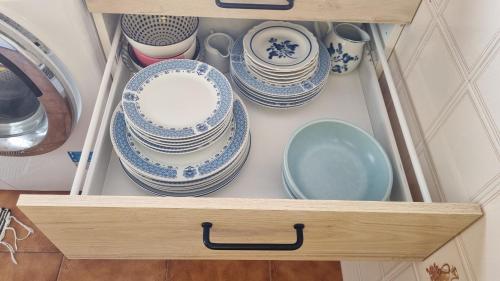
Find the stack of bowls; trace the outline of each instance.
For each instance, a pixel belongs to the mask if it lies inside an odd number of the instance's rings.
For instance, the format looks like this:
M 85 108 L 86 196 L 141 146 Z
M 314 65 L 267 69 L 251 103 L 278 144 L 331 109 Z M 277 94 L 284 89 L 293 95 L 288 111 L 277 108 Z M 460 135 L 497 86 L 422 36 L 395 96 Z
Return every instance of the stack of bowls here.
M 127 84 L 122 95 L 122 100 L 115 110 L 110 127 L 110 133 L 113 146 L 127 175 L 142 188 L 155 194 L 165 196 L 201 196 L 215 191 L 229 183 L 237 174 L 245 162 L 250 149 L 250 137 L 247 111 L 240 100 L 235 100 L 229 82 L 220 71 L 204 63 L 192 60 L 166 60 L 147 67 L 135 74 Z
M 378 142 L 369 134 L 356 126 L 339 120 L 319 120 L 307 124 L 295 132 L 287 146 L 284 153 L 282 177 L 284 188 L 291 198 L 302 199 L 347 200 L 364 200 L 373 201 L 388 200 L 392 186 L 393 176 L 390 162 L 385 152 Z
M 282 108 L 299 106 L 305 104 L 318 94 L 326 84 L 330 67 L 330 61 L 328 51 L 325 46 L 318 42 L 314 35 L 303 26 L 287 22 L 269 21 L 258 25 L 249 30 L 243 37 L 236 41 L 231 51 L 231 76 L 240 93 L 252 101 L 265 106 Z
M 199 44 L 197 38 L 197 34 L 200 20 L 196 17 L 186 17 L 159 15 L 150 15 L 126 14 L 121 17 L 121 25 L 122 31 L 130 46 L 126 51 L 143 67 L 165 60 L 172 59 L 194 59 Z

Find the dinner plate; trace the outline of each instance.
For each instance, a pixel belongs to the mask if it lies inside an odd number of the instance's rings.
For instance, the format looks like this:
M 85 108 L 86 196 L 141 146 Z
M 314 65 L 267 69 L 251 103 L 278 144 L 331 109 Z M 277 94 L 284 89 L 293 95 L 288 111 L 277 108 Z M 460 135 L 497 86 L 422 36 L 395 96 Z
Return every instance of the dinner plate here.
M 244 86 L 252 91 L 252 92 L 275 97 L 287 97 L 298 96 L 306 94 L 313 90 L 324 86 L 328 78 L 330 67 L 330 57 L 327 49 L 323 44 L 319 44 L 319 56 L 318 67 L 310 78 L 300 83 L 285 85 L 274 85 L 266 82 L 253 75 L 249 70 L 242 55 L 243 49 L 242 38 L 236 40 L 231 51 L 231 58 L 230 62 L 231 66 L 231 74 L 239 80 Z
M 242 96 L 251 101 L 260 105 L 272 108 L 282 108 L 282 109 L 298 107 L 302 106 L 310 102 L 316 95 L 312 96 L 305 100 L 300 102 L 271 102 L 262 100 L 249 95 L 242 92 Z
M 257 98 L 260 99 L 273 102 L 291 102 L 300 101 L 312 96 L 315 95 L 321 91 L 324 87 L 319 88 L 309 92 L 306 94 L 300 96 L 286 97 L 278 97 L 263 95 L 259 93 L 256 93 L 246 87 L 239 82 L 235 79 L 234 80 L 234 84 L 237 89 L 244 92 L 246 94 L 248 94 Z
M 136 172 L 133 168 L 123 163 L 122 162 L 122 166 L 132 175 L 137 179 L 152 188 L 162 191 L 170 192 L 180 194 L 186 194 L 196 192 L 200 192 L 209 188 L 211 188 L 229 177 L 242 167 L 246 160 L 250 149 L 250 140 L 240 155 L 237 161 L 234 162 L 223 171 L 216 175 L 210 177 L 206 179 L 202 180 L 193 181 L 188 184 L 173 184 L 169 182 L 158 181 L 156 180 L 150 179 Z
M 266 77 L 287 78 L 295 78 L 306 75 L 311 72 L 312 72 L 316 69 L 318 62 L 317 58 L 310 66 L 308 66 L 303 69 L 297 71 L 291 72 L 279 72 L 272 70 L 260 68 L 260 67 L 254 64 L 246 58 L 244 58 L 248 68 L 257 74 L 262 75 L 266 75 Z
M 284 72 L 302 69 L 317 57 L 319 48 L 318 43 L 314 35 L 304 27 L 300 25 L 292 23 L 279 21 L 267 21 L 256 26 L 249 30 L 243 37 L 243 46 L 249 57 L 253 62 L 266 68 Z
M 231 123 L 228 121 L 227 125 L 220 129 L 214 134 L 209 137 L 195 142 L 185 143 L 167 143 L 156 140 L 146 139 L 143 134 L 137 133 L 132 127 L 127 127 L 132 136 L 139 142 L 145 146 L 153 150 L 164 153 L 187 153 L 195 151 L 209 145 L 213 142 L 217 140 L 223 133 L 224 135 L 225 130 L 229 128 Z
M 141 136 L 136 133 L 128 128 L 130 132 L 135 139 L 135 140 L 139 142 L 146 147 L 152 150 L 162 153 L 166 153 L 179 154 L 193 152 L 202 148 L 210 145 L 214 141 L 218 139 L 218 137 L 224 133 L 222 130 L 220 134 L 214 136 L 213 138 L 192 146 L 174 146 L 170 145 L 153 143 L 143 139 Z
M 291 84 L 300 83 L 308 79 L 314 74 L 315 68 L 310 70 L 307 71 L 309 72 L 302 73 L 295 76 L 275 76 L 271 74 L 260 71 L 253 69 L 253 67 L 249 65 L 247 65 L 248 69 L 257 77 L 267 83 L 275 85 L 287 85 Z
M 129 126 L 144 138 L 152 142 L 177 146 L 196 144 L 200 143 L 216 134 L 225 128 L 229 125 L 232 118 L 232 113 L 227 116 L 226 120 L 222 123 L 205 134 L 189 138 L 169 139 L 162 138 L 148 134 L 131 126 Z
M 190 196 L 194 197 L 203 196 L 212 193 L 221 189 L 234 180 L 241 170 L 248 156 L 249 150 L 248 150 L 243 162 L 241 164 L 234 172 L 219 182 L 213 184 L 208 188 L 199 191 L 195 191 L 190 193 L 183 193 L 171 192 L 157 189 L 152 187 L 138 179 L 134 176 L 124 167 L 124 171 L 129 178 L 134 182 L 142 189 L 155 195 L 162 196 L 175 196 L 179 197 L 180 196 L 185 197 Z
M 125 115 L 120 106 L 117 107 L 113 115 L 110 130 L 111 139 L 116 152 L 119 158 L 128 165 L 133 167 L 150 178 L 172 182 L 182 182 L 199 179 L 206 178 L 224 169 L 237 158 L 245 143 L 249 135 L 248 115 L 243 103 L 239 100 L 235 100 L 233 106 L 234 129 L 229 130 L 211 145 L 200 150 L 186 154 L 179 155 L 158 153 L 146 147 L 134 139 L 127 129 Z
M 167 60 L 149 66 L 138 72 L 130 79 L 125 88 L 122 97 L 123 112 L 128 123 L 139 131 L 164 139 L 186 139 L 205 134 L 222 123 L 231 112 L 233 97 L 230 85 L 224 75 L 216 69 L 204 63 L 191 60 Z

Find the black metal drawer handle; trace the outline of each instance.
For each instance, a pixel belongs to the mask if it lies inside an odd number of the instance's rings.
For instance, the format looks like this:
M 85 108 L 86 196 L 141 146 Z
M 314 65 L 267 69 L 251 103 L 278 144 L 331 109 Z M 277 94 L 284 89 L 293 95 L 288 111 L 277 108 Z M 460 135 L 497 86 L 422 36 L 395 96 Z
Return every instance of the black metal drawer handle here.
M 209 222 L 202 222 L 203 234 L 203 242 L 206 247 L 213 250 L 255 250 L 268 251 L 266 250 L 275 251 L 291 251 L 299 249 L 302 246 L 304 238 L 303 234 L 304 224 L 295 224 L 294 226 L 296 233 L 297 238 L 295 243 L 287 244 L 246 243 L 214 243 L 210 241 L 210 230 L 213 224 Z
M 251 9 L 272 10 L 289 10 L 293 8 L 294 4 L 294 0 L 287 0 L 288 4 L 279 5 L 277 4 L 263 4 L 241 3 L 231 3 L 221 2 L 221 0 L 215 0 L 215 2 L 218 7 L 232 9 Z

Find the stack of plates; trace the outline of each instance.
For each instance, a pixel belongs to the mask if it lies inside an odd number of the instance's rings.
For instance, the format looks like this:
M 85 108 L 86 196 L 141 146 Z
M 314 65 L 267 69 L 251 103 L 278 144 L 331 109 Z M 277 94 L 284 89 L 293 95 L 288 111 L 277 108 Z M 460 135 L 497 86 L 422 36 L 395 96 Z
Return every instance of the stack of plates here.
M 188 60 L 169 60 L 154 66 L 148 67 L 134 76 L 126 86 L 122 96 L 122 107 L 131 134 L 143 145 L 153 150 L 166 153 L 185 153 L 194 151 L 208 145 L 219 138 L 230 125 L 232 116 L 232 108 L 233 96 L 231 86 L 222 73 L 204 63 Z
M 234 83 L 242 94 L 250 100 L 262 105 L 283 108 L 303 105 L 317 95 L 324 87 L 328 78 L 330 66 L 329 53 L 325 46 L 318 42 L 312 33 L 302 26 L 285 22 L 265 22 L 251 29 L 244 37 L 237 40 L 231 51 L 231 69 L 230 73 Z
M 127 175 L 142 188 L 155 194 L 165 196 L 201 196 L 221 188 L 232 180 L 244 164 L 250 149 L 250 138 L 247 112 L 241 100 L 234 100 L 230 85 L 222 73 L 206 64 L 190 60 L 169 60 L 146 67 L 135 75 L 127 84 L 122 95 L 122 101 L 115 110 L 110 127 L 111 141 Z

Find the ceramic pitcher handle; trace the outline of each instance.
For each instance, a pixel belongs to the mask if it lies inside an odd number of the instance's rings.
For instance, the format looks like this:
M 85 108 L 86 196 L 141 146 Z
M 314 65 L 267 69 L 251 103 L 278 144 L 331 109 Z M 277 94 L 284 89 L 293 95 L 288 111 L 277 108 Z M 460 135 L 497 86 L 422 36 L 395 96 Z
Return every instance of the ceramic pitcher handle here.
M 333 28 L 333 24 L 330 22 L 314 22 L 314 31 L 317 38 L 321 40 L 329 33 L 331 32 Z M 326 27 L 326 31 L 324 32 L 322 32 L 323 27 L 321 26 L 325 26 Z

